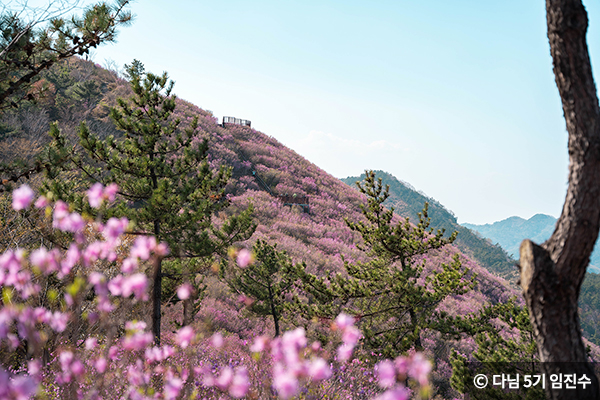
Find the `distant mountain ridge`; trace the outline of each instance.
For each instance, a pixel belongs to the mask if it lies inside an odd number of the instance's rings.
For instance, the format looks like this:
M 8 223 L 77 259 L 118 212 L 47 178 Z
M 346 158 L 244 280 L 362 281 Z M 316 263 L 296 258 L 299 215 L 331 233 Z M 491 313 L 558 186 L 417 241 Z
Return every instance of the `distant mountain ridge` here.
M 510 217 L 504 220 L 482 225 L 464 223 L 463 226 L 479 233 L 482 237 L 490 239 L 494 243 L 498 243 L 510 255 L 515 259 L 519 259 L 519 246 L 524 239 L 529 239 L 536 243 L 542 243 L 550 237 L 555 227 L 557 219 L 549 215 L 541 214 L 536 214 L 527 220 L 516 216 Z M 600 252 L 596 243 L 596 247 L 590 258 L 590 264 L 587 272 L 600 273 Z

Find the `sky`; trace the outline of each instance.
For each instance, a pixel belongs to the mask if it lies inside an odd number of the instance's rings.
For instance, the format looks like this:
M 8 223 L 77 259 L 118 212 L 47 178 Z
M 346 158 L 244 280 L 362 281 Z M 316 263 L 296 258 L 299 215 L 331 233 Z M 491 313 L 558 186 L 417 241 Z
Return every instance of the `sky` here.
M 367 169 L 383 169 L 442 203 L 455 213 L 460 223 L 490 223 L 513 216 L 529 218 L 538 212 L 559 217 L 566 192 L 568 162 L 566 129 L 559 96 L 555 85 L 546 31 L 545 0 L 473 0 L 272 1 L 139 0 L 130 6 L 136 17 L 132 25 L 121 30 L 117 43 L 102 46 L 91 56 L 99 65 L 122 65 L 138 58 L 151 73 L 167 72 L 175 82 L 174 92 L 180 97 L 214 113 L 221 121 L 222 115 L 251 120 L 253 127 L 286 145 L 335 177 L 357 176 Z M 588 41 L 593 67 L 600 64 L 600 4 L 585 0 L 590 22 Z

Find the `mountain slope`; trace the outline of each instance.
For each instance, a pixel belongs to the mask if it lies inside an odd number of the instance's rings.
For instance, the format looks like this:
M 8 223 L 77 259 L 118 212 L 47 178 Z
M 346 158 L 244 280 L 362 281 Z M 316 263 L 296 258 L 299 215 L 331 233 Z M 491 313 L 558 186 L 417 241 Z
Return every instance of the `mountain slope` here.
M 237 125 L 221 126 L 215 115 L 179 98 L 175 112 L 185 128 L 196 115 L 199 120 L 198 140 L 205 139 L 209 142 L 208 163 L 213 170 L 225 165 L 232 168 L 232 178 L 227 187 L 227 195 L 232 205 L 226 212 L 233 213 L 253 204 L 258 227 L 256 233 L 244 246 L 249 246 L 258 239 L 263 239 L 290 254 L 294 262 L 305 261 L 310 272 L 344 271 L 344 261 L 363 260 L 367 256 L 356 248 L 361 239 L 346 226 L 344 218 L 354 221 L 362 220 L 360 206 L 366 199 L 358 191 L 327 173 L 268 135 L 250 128 Z M 7 161 L 18 155 L 25 155 L 33 142 L 39 147 L 49 140 L 43 134 L 48 121 L 58 121 L 60 128 L 74 144 L 78 122 L 84 120 L 98 136 L 120 135 L 108 117 L 108 110 L 117 97 L 128 97 L 129 89 L 127 82 L 91 63 L 76 60 L 53 68 L 45 78 L 53 85 L 53 90 L 45 103 L 15 112 L 2 121 L 6 133 L 0 140 L 0 161 Z M 465 295 L 451 297 L 440 307 L 454 314 L 463 315 L 477 310 L 487 303 L 505 302 L 512 296 L 520 297 L 519 292 L 498 274 L 508 276 L 515 271 L 512 263 L 502 251 L 456 223 L 456 218 L 438 203 L 414 191 L 406 191 L 402 184 L 390 175 L 380 174 L 394 189 L 389 204 L 396 207 L 400 216 L 414 219 L 425 201 L 429 201 L 433 227 L 446 229 L 446 234 L 459 229 L 458 242 L 428 256 L 424 260 L 430 269 L 450 261 L 455 253 L 459 253 L 462 264 L 477 274 L 477 288 Z M 237 335 L 244 340 L 272 330 L 270 320 L 248 317 L 238 299 L 217 276 L 208 270 L 205 275 L 207 294 L 193 323 L 210 331 L 221 330 Z M 165 310 L 165 321 L 179 320 L 178 309 L 174 306 Z M 434 336 L 426 340 L 428 354 L 434 353 L 439 343 Z M 472 350 L 472 343 L 453 343 L 465 354 Z M 308 213 L 292 200 L 308 198 Z M 72 87 L 93 87 L 89 94 Z M 295 316 L 290 316 L 284 330 L 290 327 Z M 37 115 L 40 119 L 37 124 L 27 121 Z
M 426 201 L 430 204 L 428 213 L 431 220 L 431 226 L 435 229 L 444 229 L 447 233 L 458 232 L 455 244 L 460 250 L 472 255 L 473 258 L 490 271 L 510 280 L 513 285 L 516 281 L 516 271 L 515 264 L 500 246 L 493 245 L 470 230 L 460 225 L 452 212 L 448 210 L 435 200 L 419 192 L 409 184 L 399 180 L 391 174 L 381 171 L 376 171 L 377 177 L 382 178 L 382 182 L 390 187 L 389 196 L 385 205 L 395 208 L 396 213 L 404 217 L 409 217 L 412 223 L 418 219 L 417 214 L 421 212 Z M 357 177 L 349 177 L 341 180 L 354 188 L 356 182 L 364 179 L 364 174 Z

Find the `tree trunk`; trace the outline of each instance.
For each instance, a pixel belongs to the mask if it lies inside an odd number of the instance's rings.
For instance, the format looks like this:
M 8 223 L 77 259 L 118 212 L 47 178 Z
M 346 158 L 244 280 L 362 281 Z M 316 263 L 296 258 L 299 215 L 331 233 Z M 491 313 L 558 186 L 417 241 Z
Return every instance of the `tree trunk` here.
M 600 399 L 598 381 L 586 356 L 578 321 L 578 299 L 581 286 L 600 226 L 600 110 L 591 68 L 586 40 L 588 21 L 586 12 L 580 0 L 547 0 L 547 26 L 556 83 L 560 94 L 568 132 L 569 170 L 569 184 L 563 209 L 552 236 L 541 247 L 526 239 L 520 246 L 520 282 L 530 314 L 543 372 L 547 374 L 566 373 L 576 373 L 578 378 L 584 374 L 592 380 L 585 390 L 578 384 L 576 390 L 552 390 L 548 383 L 546 390 L 549 399 Z M 573 363 L 569 364 L 551 364 L 547 363 Z
M 161 332 L 161 305 L 162 283 L 162 258 L 157 256 L 154 262 L 153 281 L 153 285 L 152 304 L 153 308 L 152 317 L 152 329 L 154 340 L 156 346 L 160 346 Z
M 191 297 L 182 301 L 183 305 L 183 319 L 182 326 L 187 326 L 192 324 L 194 315 L 193 314 L 194 304 L 195 300 L 192 295 Z

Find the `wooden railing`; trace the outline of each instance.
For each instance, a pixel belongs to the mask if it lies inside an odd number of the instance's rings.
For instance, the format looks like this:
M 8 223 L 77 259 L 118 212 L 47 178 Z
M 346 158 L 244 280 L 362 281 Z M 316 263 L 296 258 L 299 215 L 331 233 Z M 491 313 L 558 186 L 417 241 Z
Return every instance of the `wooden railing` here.
M 222 125 L 224 128 L 226 124 L 231 124 L 243 126 L 251 127 L 251 121 L 237 118 L 234 117 L 224 116 L 222 121 Z

